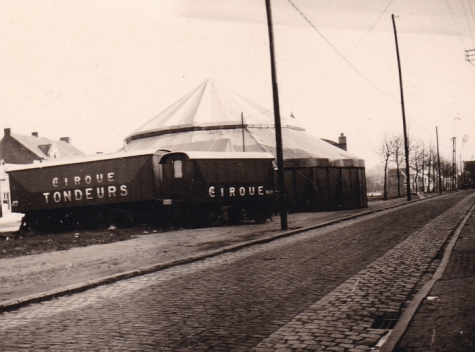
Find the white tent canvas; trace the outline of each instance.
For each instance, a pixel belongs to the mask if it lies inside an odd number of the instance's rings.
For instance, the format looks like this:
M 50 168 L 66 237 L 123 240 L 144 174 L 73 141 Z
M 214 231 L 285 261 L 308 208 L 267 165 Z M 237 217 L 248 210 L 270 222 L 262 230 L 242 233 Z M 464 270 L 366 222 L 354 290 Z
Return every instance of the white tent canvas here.
M 275 155 L 275 133 L 273 112 L 268 109 L 237 94 L 213 79 L 208 79 L 188 94 L 139 128 L 126 138 L 126 150 L 149 149 L 170 149 L 176 151 L 182 150 L 239 152 L 244 151 L 258 151 L 269 152 Z M 360 159 L 341 149 L 308 134 L 303 128 L 296 126 L 293 119 L 282 119 L 282 130 L 284 163 L 286 167 L 298 166 L 307 167 L 313 166 L 364 167 L 364 160 Z

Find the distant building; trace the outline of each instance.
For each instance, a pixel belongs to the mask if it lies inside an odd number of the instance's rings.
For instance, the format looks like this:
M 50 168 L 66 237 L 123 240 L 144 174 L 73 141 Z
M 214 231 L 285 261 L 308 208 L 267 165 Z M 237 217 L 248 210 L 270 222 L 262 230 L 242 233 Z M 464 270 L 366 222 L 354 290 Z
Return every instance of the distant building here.
M 0 142 L 0 217 L 4 217 L 11 214 L 11 201 L 8 174 L 5 171 L 5 164 L 30 164 L 47 160 L 60 158 L 81 156 L 85 154 L 70 144 L 70 138 L 64 137 L 57 141 L 42 137 L 39 137 L 38 133 L 34 132 L 30 135 L 26 135 L 12 134 L 9 127 L 4 130 L 4 136 Z
M 64 137 L 57 141 L 42 137 L 40 137 L 36 131 L 29 135 L 12 134 L 10 128 L 6 128 L 4 131 L 4 136 L 0 142 L 0 158 L 4 163 L 15 164 L 30 164 L 36 162 L 40 162 L 43 160 L 68 157 L 81 156 L 85 154 L 71 145 L 69 137 Z
M 2 217 L 6 215 L 11 213 L 11 203 L 10 196 L 9 179 L 7 174 L 5 171 L 5 167 L 4 163 L 0 160 L 0 217 Z
M 339 137 L 339 139 L 338 143 L 327 139 L 323 139 L 322 137 L 322 140 L 343 150 L 347 151 L 347 143 L 346 136 L 343 134 L 345 133 L 341 133 Z
M 423 174 L 419 172 L 416 180 L 416 172 L 411 169 L 410 172 L 410 187 L 411 193 L 422 192 L 434 192 L 435 186 L 433 180 L 433 175 L 429 175 L 429 171 L 426 169 Z M 387 188 L 388 196 L 392 197 L 398 195 L 398 190 L 397 169 L 392 168 L 388 170 L 387 179 Z M 405 170 L 401 169 L 399 170 L 400 176 L 400 194 L 404 196 L 407 192 L 406 185 L 406 174 Z
M 463 172 L 460 179 L 461 179 L 461 187 L 464 189 L 475 189 L 475 161 L 464 161 L 464 165 Z

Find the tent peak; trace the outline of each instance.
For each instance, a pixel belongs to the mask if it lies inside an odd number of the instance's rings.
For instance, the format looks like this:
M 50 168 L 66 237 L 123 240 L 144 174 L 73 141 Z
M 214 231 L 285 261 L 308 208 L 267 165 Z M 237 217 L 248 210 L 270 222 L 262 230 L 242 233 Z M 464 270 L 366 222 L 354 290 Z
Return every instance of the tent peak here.
M 273 112 L 267 108 L 242 96 L 231 90 L 212 77 L 204 81 L 198 86 L 159 114 L 133 132 L 133 135 L 147 134 L 151 131 L 171 129 L 175 129 L 181 126 L 192 126 L 196 127 L 205 126 L 219 126 L 226 125 L 241 124 L 241 114 L 243 114 L 245 124 L 262 125 L 274 124 Z

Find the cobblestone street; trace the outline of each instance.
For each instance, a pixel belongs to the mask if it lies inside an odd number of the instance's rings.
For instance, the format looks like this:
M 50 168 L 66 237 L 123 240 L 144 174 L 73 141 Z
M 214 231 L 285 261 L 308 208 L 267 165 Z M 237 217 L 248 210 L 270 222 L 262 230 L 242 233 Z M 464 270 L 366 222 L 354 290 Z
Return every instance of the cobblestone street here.
M 0 350 L 5 351 L 31 350 L 70 351 L 226 351 L 370 350 L 388 330 L 373 326 L 374 322 L 385 313 L 397 313 L 420 280 L 433 265 L 432 261 L 467 210 L 474 202 L 475 194 L 456 193 L 449 195 L 299 234 L 283 239 L 166 270 L 26 307 L 0 315 Z

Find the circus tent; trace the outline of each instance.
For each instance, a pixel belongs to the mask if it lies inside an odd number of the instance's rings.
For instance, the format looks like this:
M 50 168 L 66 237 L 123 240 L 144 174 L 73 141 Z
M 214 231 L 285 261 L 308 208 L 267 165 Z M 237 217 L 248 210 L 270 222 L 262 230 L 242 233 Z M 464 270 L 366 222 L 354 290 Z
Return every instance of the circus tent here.
M 130 134 L 125 141 L 126 150 L 151 149 L 169 149 L 175 151 L 184 151 L 269 152 L 276 156 L 274 118 L 271 110 L 232 91 L 214 79 L 208 79 L 189 93 Z M 364 161 L 341 149 L 325 141 L 308 134 L 303 127 L 298 127 L 294 118 L 283 118 L 282 123 L 283 155 L 287 190 L 292 208 L 296 211 L 344 209 L 366 206 L 366 195 L 364 167 Z

